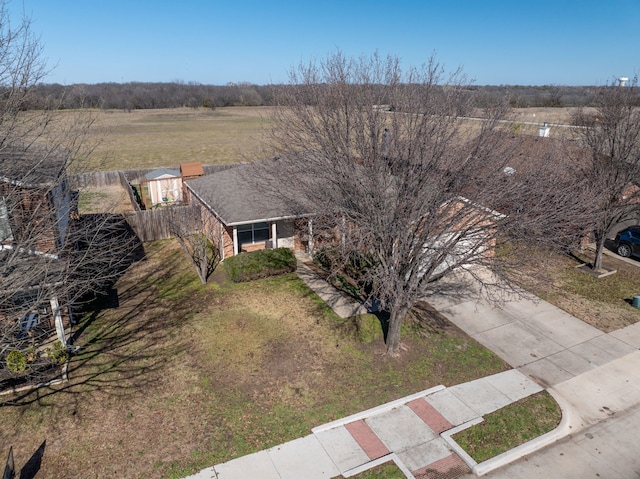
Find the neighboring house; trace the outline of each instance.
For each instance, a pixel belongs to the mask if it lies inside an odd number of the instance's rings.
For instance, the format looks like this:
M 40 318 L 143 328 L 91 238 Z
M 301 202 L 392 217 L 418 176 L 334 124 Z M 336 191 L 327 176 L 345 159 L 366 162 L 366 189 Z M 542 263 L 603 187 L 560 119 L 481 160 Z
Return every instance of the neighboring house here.
M 253 251 L 259 249 L 282 247 L 300 250 L 306 249 L 306 244 L 300 239 L 305 237 L 304 232 L 300 230 L 299 223 L 303 224 L 306 229 L 306 223 L 299 214 L 295 213 L 287 202 L 273 195 L 266 195 L 257 191 L 246 177 L 246 165 L 240 165 L 235 167 L 186 182 L 186 188 L 189 193 L 189 204 L 200 207 L 202 220 L 209 237 L 218 247 L 223 259 L 245 251 Z
M 143 181 L 143 185 L 146 185 L 152 206 L 171 204 L 183 201 L 183 190 L 182 179 L 180 171 L 166 168 L 161 168 L 152 171 L 146 174 Z
M 65 249 L 73 246 L 69 240 L 73 216 L 77 215 L 75 197 L 69 189 L 66 172 L 68 153 L 53 152 L 32 146 L 28 149 L 6 147 L 0 150 L 0 244 L 0 321 L 19 322 L 20 332 L 25 333 L 36 327 L 49 328 L 55 327 L 60 341 L 66 345 L 65 328 L 70 325 L 71 311 L 64 304 L 66 300 L 55 291 L 64 284 L 65 265 L 64 254 Z
M 24 249 L 55 255 L 65 247 L 70 225 L 70 214 L 76 209 L 66 176 L 67 155 L 59 153 L 54 154 L 32 147 L 29 151 L 13 148 L 5 148 L 0 151 L 0 165 L 3 165 L 0 174 L 0 244 L 5 245 L 19 244 Z

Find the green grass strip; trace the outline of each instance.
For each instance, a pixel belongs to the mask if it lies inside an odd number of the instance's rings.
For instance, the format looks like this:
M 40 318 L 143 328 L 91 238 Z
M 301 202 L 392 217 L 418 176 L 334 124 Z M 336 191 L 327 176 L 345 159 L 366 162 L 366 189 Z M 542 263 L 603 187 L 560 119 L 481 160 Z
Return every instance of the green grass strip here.
M 527 442 L 552 430 L 559 424 L 561 417 L 560 408 L 548 392 L 543 391 L 523 399 L 485 416 L 485 421 L 451 436 L 476 462 L 480 463 Z

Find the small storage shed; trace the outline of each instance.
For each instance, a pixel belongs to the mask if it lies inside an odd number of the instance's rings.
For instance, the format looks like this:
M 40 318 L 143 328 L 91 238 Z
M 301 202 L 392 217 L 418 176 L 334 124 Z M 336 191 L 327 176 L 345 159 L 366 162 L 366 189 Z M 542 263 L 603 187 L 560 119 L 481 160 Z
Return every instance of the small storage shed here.
M 145 175 L 145 182 L 147 185 L 150 199 L 153 206 L 178 202 L 182 202 L 183 198 L 182 183 L 182 179 L 179 171 L 166 168 L 161 168 L 151 171 Z

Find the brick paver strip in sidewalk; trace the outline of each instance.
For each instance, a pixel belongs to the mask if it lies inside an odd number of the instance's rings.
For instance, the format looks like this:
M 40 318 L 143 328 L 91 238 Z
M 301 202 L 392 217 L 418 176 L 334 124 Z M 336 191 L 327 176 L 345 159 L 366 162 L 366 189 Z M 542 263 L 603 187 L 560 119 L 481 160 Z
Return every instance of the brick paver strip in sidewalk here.
M 407 406 L 421 419 L 435 432 L 438 434 L 450 429 L 454 426 L 445 418 L 430 404 L 423 398 L 419 398 L 407 403 Z
M 360 420 L 346 424 L 345 427 L 371 460 L 377 459 L 390 453 L 388 449 L 373 431 L 365 422 L 364 420 Z
M 470 471 L 467 465 L 455 453 L 413 472 L 412 473 L 416 479 L 454 479 L 463 475 Z

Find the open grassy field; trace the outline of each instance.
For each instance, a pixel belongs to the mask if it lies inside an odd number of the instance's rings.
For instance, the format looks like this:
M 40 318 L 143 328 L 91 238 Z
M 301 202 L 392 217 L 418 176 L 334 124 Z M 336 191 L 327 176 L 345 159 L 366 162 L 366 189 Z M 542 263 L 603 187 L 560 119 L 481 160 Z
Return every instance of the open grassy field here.
M 269 107 L 229 107 L 220 109 L 192 108 L 123 111 L 117 110 L 94 111 L 95 119 L 88 138 L 89 143 L 97 145 L 86 164 L 81 165 L 83 170 L 101 170 L 134 169 L 161 166 L 176 166 L 185 161 L 199 161 L 205 164 L 233 163 L 243 161 L 250 161 L 267 156 L 267 152 L 263 151 L 262 135 L 268 122 Z M 77 114 L 69 110 L 61 115 L 72 115 Z
M 269 157 L 270 153 L 265 147 L 264 134 L 270 124 L 268 107 L 229 107 L 212 110 L 204 108 L 188 108 L 126 111 L 122 110 L 97 110 L 93 112 L 95 120 L 88 137 L 88 143 L 97 145 L 86 162 L 79 166 L 83 170 L 102 170 L 133 169 L 166 166 L 176 166 L 185 161 L 199 161 L 205 164 L 233 163 Z M 537 135 L 538 123 L 569 123 L 572 108 L 525 108 L 513 110 L 513 120 L 524 123 L 520 130 L 524 133 Z M 73 115 L 77 112 L 67 111 L 60 115 Z M 560 134 L 559 130 L 551 134 Z
M 146 259 L 135 264 L 117 283 L 118 305 L 102 303 L 85 314 L 77 328 L 79 352 L 71 361 L 69 383 L 18 396 L 0 396 L 0 454 L 5 455 L 10 445 L 14 447 L 16 463 L 20 468 L 45 440 L 45 450 L 38 478 L 178 478 L 207 466 L 309 434 L 312 427 L 439 384 L 452 385 L 506 369 L 504 363 L 451 325 L 428 328 L 408 327 L 404 333 L 405 351 L 400 358 L 386 358 L 379 325 L 377 334 L 357 334 L 363 322 L 375 323 L 376 318 L 367 314 L 356 323 L 339 319 L 293 274 L 241 284 L 229 283 L 221 266 L 208 285 L 202 286 L 173 240 L 146 244 Z

